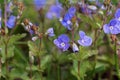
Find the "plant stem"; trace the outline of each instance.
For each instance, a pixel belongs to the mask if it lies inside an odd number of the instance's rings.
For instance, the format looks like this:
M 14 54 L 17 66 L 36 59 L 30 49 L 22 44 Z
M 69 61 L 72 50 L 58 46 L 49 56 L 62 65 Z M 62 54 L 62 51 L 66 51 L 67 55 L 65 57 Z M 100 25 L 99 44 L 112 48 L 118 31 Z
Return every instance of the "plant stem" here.
M 41 46 L 41 39 L 40 39 L 38 47 L 39 47 L 38 58 L 38 64 L 39 70 L 41 70 L 41 60 L 40 56 Z M 39 71 L 40 73 L 41 80 L 42 80 L 42 73 L 43 72 Z
M 7 6 L 7 2 L 8 1 L 4 0 L 4 20 L 5 28 L 7 28 L 6 24 L 7 18 L 7 14 L 6 10 Z
M 78 61 L 78 74 L 80 80 L 80 61 Z
M 32 62 L 30 60 L 30 80 L 32 80 Z
M 60 67 L 58 63 L 57 66 L 57 72 L 58 80 L 62 80 L 60 78 Z
M 119 71 L 119 61 L 117 53 L 116 49 L 117 51 L 117 41 L 115 39 L 115 44 L 114 48 L 115 52 L 114 54 L 115 60 L 115 66 L 117 75 L 118 77 Z
M 5 59 L 6 71 L 6 76 L 8 79 L 9 70 L 7 56 L 8 58 L 8 53 L 7 49 L 8 47 L 6 42 L 5 44 Z

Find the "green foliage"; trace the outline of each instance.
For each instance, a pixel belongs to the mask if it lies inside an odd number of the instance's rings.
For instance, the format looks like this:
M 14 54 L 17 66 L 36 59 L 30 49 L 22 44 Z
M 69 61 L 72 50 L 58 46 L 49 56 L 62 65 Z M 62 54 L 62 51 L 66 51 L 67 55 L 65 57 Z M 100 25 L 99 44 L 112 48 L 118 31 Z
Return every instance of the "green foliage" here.
M 111 0 L 111 5 L 113 6 L 110 11 L 113 13 L 106 17 L 107 11 L 108 10 L 103 10 L 99 7 L 96 4 L 95 0 L 91 1 L 85 0 L 85 3 L 95 6 L 97 6 L 97 10 L 94 14 L 90 14 L 82 13 L 80 9 L 81 9 L 79 0 L 72 0 L 71 4 L 69 0 L 57 0 L 62 4 L 63 10 L 61 14 L 62 18 L 68 10 L 70 6 L 75 6 L 77 12 L 75 17 L 76 18 L 70 21 L 74 22 L 76 21 L 76 24 L 74 24 L 74 30 L 72 31 L 65 29 L 59 20 L 60 19 L 53 18 L 55 19 L 50 20 L 46 18 L 46 14 L 49 9 L 51 5 L 55 4 L 54 0 L 47 0 L 47 2 L 46 6 L 38 11 L 35 9 L 34 5 L 33 0 L 6 0 L 6 1 L 10 2 L 11 1 L 23 2 L 25 6 L 24 5 L 24 10 L 22 13 L 22 15 L 16 24 L 16 27 L 12 29 L 7 28 L 7 26 L 5 29 L 4 19 L 5 15 L 3 14 L 5 13 L 4 2 L 5 0 L 0 0 L 0 7 L 2 10 L 2 29 L 6 32 L 2 34 L 1 29 L 0 30 L 0 80 L 106 80 L 104 79 L 111 80 L 118 80 L 115 77 L 120 79 L 120 72 L 119 68 L 117 71 L 116 63 L 116 59 L 119 55 L 120 53 L 119 48 L 120 50 L 119 44 L 120 36 L 116 34 L 117 40 L 117 47 L 115 48 L 114 42 L 111 38 L 111 35 L 108 35 L 104 33 L 102 29 L 103 25 L 107 23 L 112 19 L 118 3 L 118 0 Z M 92 45 L 88 47 L 83 47 L 79 45 L 79 51 L 73 53 L 72 46 L 73 42 L 77 44 L 77 40 L 79 39 L 79 32 L 80 30 L 85 31 L 87 35 L 91 36 L 93 41 Z M 54 43 L 54 39 L 58 37 L 61 34 L 66 34 L 69 36 L 70 40 L 70 48 L 66 51 L 64 52 L 58 49 Z M 20 25 L 24 22 L 24 19 L 28 19 L 29 23 L 33 23 L 35 27 L 37 24 L 38 31 L 37 36 L 40 37 L 36 40 L 32 42 L 31 38 L 37 35 L 35 34 L 29 34 L 29 29 L 27 32 L 26 29 L 27 26 Z M 50 28 L 51 27 L 55 28 L 54 29 L 55 35 L 54 37 L 49 37 L 45 34 L 48 28 Z M 15 8 L 19 6 L 17 5 L 13 7 L 12 6 L 13 11 L 12 13 L 8 13 L 7 16 L 7 20 L 9 17 L 9 15 L 17 15 L 19 11 Z M 100 1 L 102 5 L 104 0 L 97 0 Z M 115 53 L 118 53 L 118 55 L 114 56 Z M 104 19 L 106 18 L 106 22 Z M 41 34 L 43 35 L 38 35 Z

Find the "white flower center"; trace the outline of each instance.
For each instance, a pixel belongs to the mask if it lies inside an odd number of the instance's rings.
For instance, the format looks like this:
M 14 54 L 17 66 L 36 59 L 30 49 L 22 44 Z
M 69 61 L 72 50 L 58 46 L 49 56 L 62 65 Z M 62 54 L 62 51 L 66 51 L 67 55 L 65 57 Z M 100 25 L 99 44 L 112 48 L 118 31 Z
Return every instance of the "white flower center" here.
M 120 22 L 120 17 L 118 19 Z
M 110 30 L 114 29 L 113 28 L 113 26 L 110 26 Z
M 69 20 L 68 19 L 67 24 L 71 24 L 71 21 Z
M 84 43 L 85 42 L 82 38 L 82 43 Z
M 61 42 L 63 43 L 59 44 L 63 47 L 65 46 L 65 43 Z
M 55 14 L 53 11 L 52 16 L 56 16 L 56 12 Z

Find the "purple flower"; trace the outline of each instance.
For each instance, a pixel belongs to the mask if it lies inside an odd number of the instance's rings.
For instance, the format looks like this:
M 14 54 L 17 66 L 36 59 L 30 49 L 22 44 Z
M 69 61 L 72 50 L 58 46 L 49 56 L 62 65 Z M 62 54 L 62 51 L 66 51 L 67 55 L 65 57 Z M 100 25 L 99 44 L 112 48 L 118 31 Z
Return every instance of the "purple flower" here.
M 116 34 L 120 33 L 120 21 L 119 21 L 116 19 L 112 19 L 109 23 L 104 25 L 103 28 L 104 32 L 107 34 Z
M 62 9 L 61 4 L 56 4 L 58 5 L 52 5 L 46 15 L 47 18 L 49 19 L 53 19 L 53 17 L 60 18 Z
M 8 20 L 6 24 L 8 28 L 13 28 L 15 25 L 16 17 L 12 15 L 11 15 Z
M 2 10 L 0 8 L 0 27 L 1 29 L 2 21 Z
M 88 36 L 86 36 L 85 32 L 81 31 L 79 31 L 80 40 L 79 38 L 78 43 L 82 46 L 90 46 L 92 43 L 92 38 Z
M 51 37 L 55 36 L 53 28 L 49 28 L 46 33 L 49 37 Z
M 10 2 L 7 4 L 6 11 L 10 13 L 12 12 L 12 8 L 13 4 L 14 3 Z
M 60 35 L 57 39 L 54 40 L 54 44 L 60 49 L 63 51 L 67 51 L 70 46 L 69 41 L 70 43 L 70 40 L 68 36 L 64 34 Z
M 78 46 L 74 43 L 72 45 L 73 52 L 78 52 L 79 50 Z
M 72 24 L 71 19 L 75 16 L 76 8 L 75 7 L 71 7 L 71 9 L 70 7 L 68 11 L 65 15 L 64 18 L 60 20 L 61 24 L 66 28 L 69 30 L 71 30 Z
M 34 4 L 37 10 L 39 10 L 44 7 L 45 3 L 46 5 L 46 0 L 34 0 Z
M 120 22 L 120 8 L 118 9 L 117 10 L 115 14 L 115 18 L 119 20 Z

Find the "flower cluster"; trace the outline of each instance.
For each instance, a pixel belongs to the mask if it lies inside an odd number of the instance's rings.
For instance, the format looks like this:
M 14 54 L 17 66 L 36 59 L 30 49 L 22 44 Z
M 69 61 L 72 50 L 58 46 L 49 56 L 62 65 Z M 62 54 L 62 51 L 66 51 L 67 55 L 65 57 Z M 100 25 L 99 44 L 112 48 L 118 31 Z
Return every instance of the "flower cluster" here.
M 61 4 L 58 3 L 58 4 L 50 6 L 50 8 L 46 15 L 47 18 L 49 19 L 53 19 L 53 17 L 60 18 L 61 14 L 62 8 Z
M 38 26 L 37 26 L 31 22 L 27 19 L 25 19 L 24 22 L 20 23 L 24 26 L 25 30 L 27 30 L 32 36 L 33 34 L 32 40 L 35 41 L 39 38 L 42 38 L 43 37 L 43 33 L 40 33 L 38 29 Z M 48 37 L 52 37 L 55 36 L 54 31 L 54 29 L 53 28 L 49 28 L 46 32 L 45 35 L 50 36 Z
M 34 3 L 36 10 L 39 10 L 45 6 L 46 2 L 46 0 L 34 0 Z
M 63 18 L 64 19 L 60 18 L 60 20 L 61 24 L 66 28 L 69 30 L 73 29 L 72 28 L 72 24 L 71 19 L 75 16 L 76 10 L 76 8 L 74 7 L 70 7 L 68 11 Z
M 7 27 L 11 29 L 12 28 L 15 26 L 16 22 L 16 20 L 20 18 L 22 14 L 24 7 L 23 3 L 22 2 L 18 2 L 14 3 L 12 1 L 8 3 L 6 11 L 9 13 L 12 13 L 12 11 L 14 7 L 12 6 L 17 6 L 18 10 L 18 14 L 19 15 L 15 16 L 11 14 L 9 17 L 8 21 L 6 23 Z M 13 8 L 12 9 L 12 7 L 13 7 Z
M 106 34 L 119 34 L 120 32 L 120 9 L 117 9 L 116 13 L 115 14 L 115 18 L 111 20 L 110 21 L 109 23 L 104 25 L 103 28 L 103 29 Z
M 60 49 L 63 51 L 67 51 L 69 49 L 70 45 L 70 40 L 68 36 L 64 34 L 60 35 L 57 39 L 54 40 L 54 44 Z M 92 38 L 88 36 L 86 36 L 85 32 L 81 31 L 79 31 L 79 33 L 80 39 L 78 41 L 79 45 L 84 46 L 90 46 L 92 43 Z M 79 49 L 77 45 L 75 45 L 77 44 L 73 42 L 72 45 L 73 52 L 75 52 L 79 51 Z

